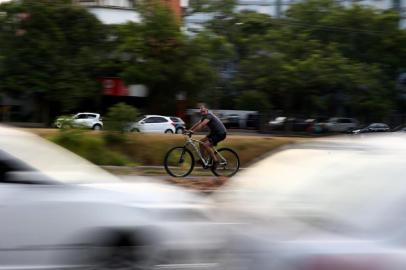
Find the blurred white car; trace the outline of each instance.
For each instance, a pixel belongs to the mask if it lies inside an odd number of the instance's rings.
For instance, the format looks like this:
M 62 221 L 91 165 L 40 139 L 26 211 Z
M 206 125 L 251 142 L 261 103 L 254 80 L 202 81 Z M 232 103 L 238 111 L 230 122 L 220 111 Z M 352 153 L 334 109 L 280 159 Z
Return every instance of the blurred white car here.
M 324 125 L 324 126 L 328 131 L 335 132 L 351 132 L 358 127 L 359 124 L 357 120 L 352 118 L 347 118 L 333 117 L 335 118 L 330 118 Z
M 406 269 L 406 236 L 404 212 L 406 199 L 405 171 L 406 149 L 406 136 L 389 134 L 381 136 L 372 135 L 364 138 L 332 139 L 317 141 L 286 148 L 261 161 L 229 182 L 228 186 L 215 196 L 217 202 L 218 216 L 222 221 L 230 224 L 230 231 L 233 235 L 228 252 L 229 269 L 270 270 L 393 270 Z
M 276 117 L 276 118 L 270 121 L 269 122 L 269 126 L 273 129 L 282 129 L 288 118 L 286 117 Z
M 170 117 L 158 115 L 146 115 L 146 116 L 135 122 L 130 125 L 129 130 L 133 132 L 140 132 L 161 133 L 175 133 L 176 131 L 176 124 L 172 121 Z
M 34 135 L 0 126 L 0 269 L 170 269 L 217 269 L 216 257 L 221 251 L 221 230 L 206 217 L 206 206 L 198 195 L 167 185 L 161 184 L 154 179 L 138 177 L 137 182 L 124 182 L 77 156 Z
M 83 113 L 77 113 L 76 115 L 70 116 L 64 116 L 58 117 L 56 121 L 55 120 L 55 125 L 57 128 L 61 128 L 65 126 L 65 125 L 68 126 L 84 128 L 89 128 L 95 130 L 99 130 L 103 128 L 103 123 L 100 114 L 96 113 L 93 113 L 85 112 Z

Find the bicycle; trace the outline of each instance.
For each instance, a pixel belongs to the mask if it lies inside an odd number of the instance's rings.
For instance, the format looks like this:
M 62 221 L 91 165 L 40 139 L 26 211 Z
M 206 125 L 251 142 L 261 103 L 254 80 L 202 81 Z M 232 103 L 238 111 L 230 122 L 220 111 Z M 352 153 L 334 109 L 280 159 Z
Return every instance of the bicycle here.
M 202 162 L 203 169 L 210 169 L 215 176 L 223 176 L 230 177 L 234 175 L 238 172 L 240 165 L 240 160 L 237 153 L 233 150 L 228 148 L 222 148 L 218 149 L 214 148 L 215 153 L 219 160 L 218 166 L 212 166 L 212 158 L 210 157 L 204 158 L 199 146 L 204 143 L 200 140 L 192 139 L 192 133 L 185 133 L 186 142 L 185 145 L 172 148 L 167 153 L 164 160 L 164 166 L 167 173 L 174 177 L 186 177 L 193 171 L 195 164 L 195 158 L 192 152 L 193 150 Z

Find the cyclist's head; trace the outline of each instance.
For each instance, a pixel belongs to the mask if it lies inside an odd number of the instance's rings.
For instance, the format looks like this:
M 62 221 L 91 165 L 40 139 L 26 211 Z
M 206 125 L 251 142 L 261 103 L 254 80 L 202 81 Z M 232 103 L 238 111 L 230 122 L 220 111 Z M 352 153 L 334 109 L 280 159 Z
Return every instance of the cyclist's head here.
M 200 112 L 203 116 L 204 115 L 208 114 L 208 109 L 207 105 L 203 103 L 199 103 L 198 105 L 200 110 Z

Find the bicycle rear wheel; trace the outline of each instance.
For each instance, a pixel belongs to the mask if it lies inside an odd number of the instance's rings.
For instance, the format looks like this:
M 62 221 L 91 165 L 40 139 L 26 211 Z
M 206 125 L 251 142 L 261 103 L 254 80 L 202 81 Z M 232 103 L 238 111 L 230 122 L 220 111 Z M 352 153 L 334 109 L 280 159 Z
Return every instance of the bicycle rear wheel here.
M 220 154 L 219 159 L 219 164 L 214 168 L 215 167 L 210 168 L 214 175 L 219 176 L 221 176 L 230 177 L 234 175 L 238 172 L 240 165 L 240 161 L 238 155 L 234 150 L 227 148 L 222 148 L 216 151 Z
M 168 151 L 165 157 L 164 161 L 164 165 L 166 172 L 170 175 L 174 177 L 185 177 L 191 173 L 194 167 L 194 159 L 193 155 L 190 150 L 184 147 L 174 147 Z

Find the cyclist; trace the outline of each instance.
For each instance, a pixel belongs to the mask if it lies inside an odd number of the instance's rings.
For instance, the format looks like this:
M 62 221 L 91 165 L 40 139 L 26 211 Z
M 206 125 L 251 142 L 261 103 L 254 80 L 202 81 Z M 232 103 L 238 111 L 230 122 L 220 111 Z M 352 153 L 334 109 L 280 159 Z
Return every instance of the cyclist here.
M 202 148 L 202 153 L 209 153 L 212 158 L 213 162 L 212 166 L 215 167 L 218 165 L 218 158 L 215 154 L 213 147 L 217 145 L 221 141 L 222 141 L 226 138 L 227 130 L 223 124 L 215 115 L 210 112 L 205 104 L 200 104 L 199 106 L 201 117 L 200 121 L 194 124 L 187 132 L 193 133 L 200 130 L 206 126 L 210 129 L 210 133 L 206 137 L 201 140 L 204 143 L 200 145 L 204 148 Z

